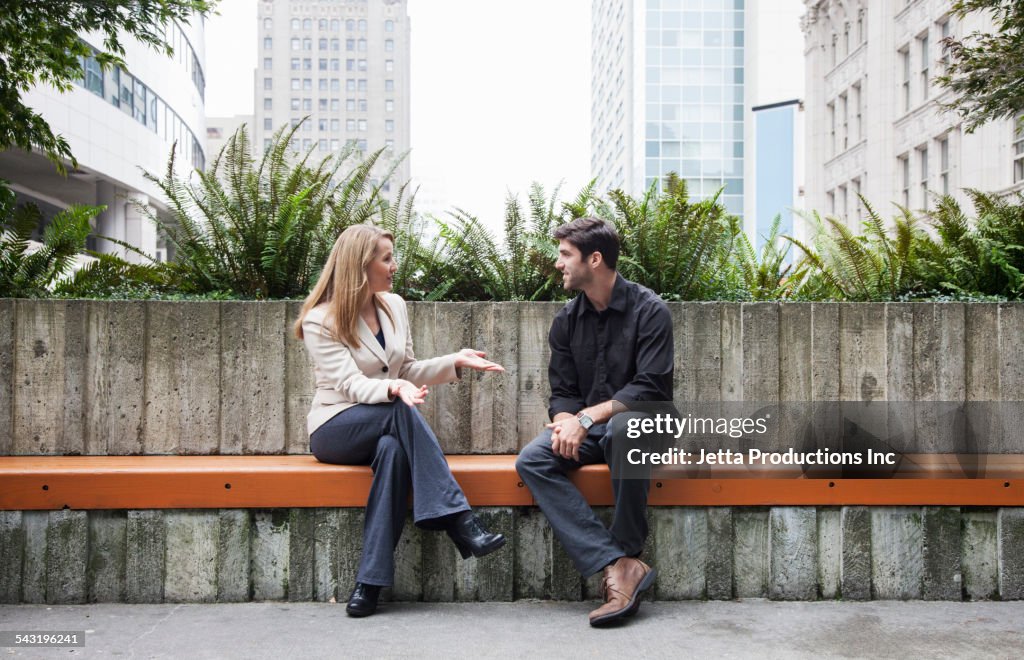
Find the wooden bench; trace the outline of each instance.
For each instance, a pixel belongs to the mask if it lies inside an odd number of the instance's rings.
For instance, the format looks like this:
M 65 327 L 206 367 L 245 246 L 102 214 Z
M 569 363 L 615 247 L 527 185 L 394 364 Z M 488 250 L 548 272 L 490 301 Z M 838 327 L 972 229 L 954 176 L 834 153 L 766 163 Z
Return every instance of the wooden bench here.
M 105 509 L 179 509 L 310 507 L 359 507 L 365 504 L 372 477 L 369 467 L 325 465 L 308 455 L 279 456 L 0 456 L 0 510 Z M 906 455 L 898 471 L 888 479 L 808 478 L 793 468 L 761 468 L 718 466 L 700 471 L 659 469 L 653 474 L 650 504 L 657 506 L 881 505 L 1024 506 L 1024 455 L 963 456 L 942 454 L 938 455 Z M 447 457 L 453 472 L 474 506 L 529 506 L 535 502 L 515 471 L 515 455 L 461 455 Z M 607 466 L 588 466 L 573 474 L 574 481 L 593 505 L 611 505 L 612 496 Z

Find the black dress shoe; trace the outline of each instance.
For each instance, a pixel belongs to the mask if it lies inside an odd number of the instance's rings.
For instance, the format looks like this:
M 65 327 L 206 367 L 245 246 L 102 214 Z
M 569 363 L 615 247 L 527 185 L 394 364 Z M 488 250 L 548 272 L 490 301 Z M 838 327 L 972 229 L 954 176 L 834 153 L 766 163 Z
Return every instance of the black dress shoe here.
M 482 557 L 501 548 L 506 542 L 504 535 L 488 532 L 476 516 L 469 510 L 456 515 L 446 531 L 457 547 L 463 559 L 467 559 L 471 556 Z
M 382 587 L 375 585 L 371 585 L 357 582 L 355 588 L 350 596 L 346 607 L 346 611 L 349 616 L 356 617 L 365 617 L 374 614 L 376 610 L 379 596 Z

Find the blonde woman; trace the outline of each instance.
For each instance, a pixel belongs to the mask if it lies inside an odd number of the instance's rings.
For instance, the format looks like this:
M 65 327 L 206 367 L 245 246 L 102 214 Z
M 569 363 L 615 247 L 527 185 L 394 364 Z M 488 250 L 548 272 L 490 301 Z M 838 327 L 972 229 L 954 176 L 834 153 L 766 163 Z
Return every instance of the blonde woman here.
M 314 363 L 316 390 L 308 421 L 312 454 L 325 463 L 371 465 L 374 475 L 366 510 L 362 555 L 354 588 L 345 611 L 353 617 L 374 614 L 380 589 L 393 584 L 395 548 L 403 528 L 411 490 L 414 523 L 421 528 L 446 531 L 464 558 L 484 556 L 504 546 L 505 536 L 488 532 L 472 513 L 462 490 L 453 477 L 435 435 L 416 406 L 424 402 L 429 392 L 426 386 L 457 381 L 463 368 L 502 373 L 504 367 L 485 359 L 485 353 L 471 349 L 426 360 L 415 359 L 405 301 L 390 291 L 397 267 L 391 234 L 372 225 L 355 225 L 345 230 L 338 238 L 319 279 L 303 307 L 295 328 L 296 337 L 303 339 Z

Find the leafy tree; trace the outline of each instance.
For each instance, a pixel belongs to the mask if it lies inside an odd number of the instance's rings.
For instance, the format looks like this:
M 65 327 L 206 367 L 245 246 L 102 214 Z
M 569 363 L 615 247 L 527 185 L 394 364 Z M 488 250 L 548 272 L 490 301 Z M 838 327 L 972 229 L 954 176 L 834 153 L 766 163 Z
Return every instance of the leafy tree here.
M 1024 109 L 1024 4 L 1018 0 L 959 0 L 953 4 L 952 15 L 961 19 L 973 12 L 986 12 L 991 14 L 998 31 L 992 33 L 975 32 L 960 40 L 948 36 L 943 44 L 949 56 L 949 64 L 945 73 L 936 79 L 937 84 L 952 91 L 955 97 L 945 107 L 958 113 L 966 122 L 966 131 L 971 132 L 979 126 L 994 119 L 1014 117 Z
M 35 0 L 5 0 L 0 5 L 0 149 L 15 147 L 26 149 L 37 148 L 53 162 L 61 173 L 65 173 L 64 160 L 77 164 L 65 139 L 55 134 L 42 116 L 24 104 L 22 95 L 38 84 L 49 84 L 63 92 L 69 91 L 75 81 L 83 76 L 80 58 L 93 55 L 93 50 L 80 39 L 79 32 L 94 31 L 102 35 L 102 49 L 94 55 L 101 66 L 123 65 L 123 37 L 132 37 L 152 48 L 171 54 L 172 46 L 165 42 L 164 27 L 171 22 L 189 23 L 194 12 L 205 16 L 218 0 L 62 0 L 58 2 Z

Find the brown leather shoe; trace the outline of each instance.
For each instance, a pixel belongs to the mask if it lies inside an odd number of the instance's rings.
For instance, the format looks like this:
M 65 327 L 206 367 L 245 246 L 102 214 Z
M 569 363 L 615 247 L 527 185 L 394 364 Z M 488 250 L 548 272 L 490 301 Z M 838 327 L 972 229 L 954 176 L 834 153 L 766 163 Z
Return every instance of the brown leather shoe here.
M 602 583 L 602 592 L 605 602 L 602 606 L 590 613 L 589 617 L 590 625 L 596 627 L 604 626 L 634 614 L 638 611 L 643 593 L 653 585 L 657 571 L 636 558 L 623 557 L 605 568 Z

